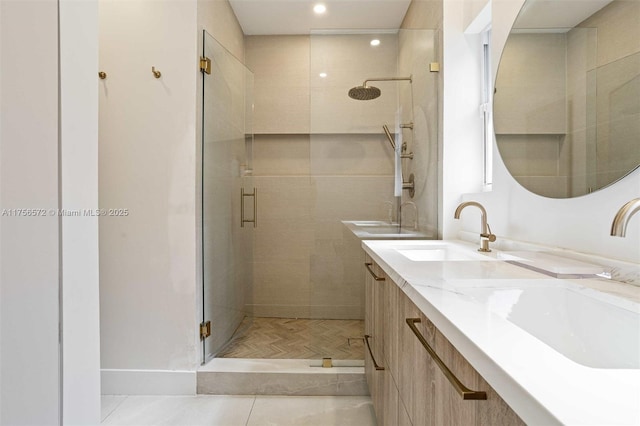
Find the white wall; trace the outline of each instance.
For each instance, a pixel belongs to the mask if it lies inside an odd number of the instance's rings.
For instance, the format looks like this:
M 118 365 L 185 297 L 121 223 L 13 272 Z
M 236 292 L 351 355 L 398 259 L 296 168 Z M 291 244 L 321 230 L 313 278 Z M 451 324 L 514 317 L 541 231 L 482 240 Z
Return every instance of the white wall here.
M 443 7 L 444 32 L 443 49 L 443 65 L 442 70 L 444 74 L 443 111 L 442 187 L 441 217 L 443 238 L 457 238 L 458 223 L 453 218 L 454 211 L 461 200 L 460 194 L 482 191 L 483 174 L 482 117 L 480 109 L 481 99 L 481 85 L 482 68 L 481 63 L 482 53 L 481 36 L 477 34 L 465 34 L 466 23 L 464 17 L 465 0 L 444 0 Z M 465 211 L 464 216 L 476 218 L 473 223 L 477 225 L 477 215 Z
M 44 216 L 31 217 L 3 215 L 1 220 L 0 291 L 0 425 L 59 425 L 61 413 L 63 424 L 97 424 L 100 419 L 98 337 L 97 219 L 89 217 L 61 217 L 55 214 L 58 209 L 88 209 L 97 207 L 97 101 L 96 82 L 97 60 L 97 3 L 93 1 L 78 2 L 66 1 L 3 1 L 0 5 L 0 61 L 2 65 L 0 115 L 0 209 L 44 208 Z M 59 344 L 59 320 L 62 321 L 62 348 Z
M 19 217 L 2 216 L 0 250 L 0 309 L 1 343 L 0 390 L 1 424 L 13 425 L 36 424 L 42 425 L 57 424 L 59 417 L 59 348 L 58 343 L 59 229 L 57 216 Z M 45 210 L 58 208 L 58 88 L 57 3 L 49 1 L 2 1 L 1 5 L 1 72 L 0 159 L 0 204 L 2 209 L 36 208 Z M 35 64 L 33 52 L 38 52 Z
M 154 376 L 152 370 L 176 370 L 193 372 L 199 361 L 199 342 L 196 319 L 198 283 L 196 269 L 196 100 L 198 66 L 197 37 L 197 6 L 195 0 L 127 1 L 100 1 L 100 68 L 108 77 L 100 82 L 99 174 L 100 208 L 127 208 L 130 214 L 125 217 L 104 217 L 100 222 L 101 361 L 103 370 L 143 370 Z M 108 371 L 102 376 L 108 378 L 103 387 L 117 393 L 120 372 Z M 150 70 L 153 65 L 163 74 L 157 80 Z M 137 382 L 141 393 L 155 390 Z
M 60 61 L 61 65 L 60 84 L 60 126 L 61 148 L 60 156 L 61 178 L 61 208 L 68 210 L 96 209 L 98 205 L 98 92 L 97 88 L 98 56 L 98 0 L 81 1 L 61 0 L 60 5 Z M 100 358 L 98 240 L 98 218 L 94 216 L 68 217 L 62 217 L 61 227 L 62 247 L 62 268 L 63 396 L 63 424 L 68 425 L 98 424 L 100 420 Z
M 494 145 L 494 183 L 492 192 L 469 194 L 458 199 L 472 199 L 480 201 L 487 209 L 493 232 L 502 237 L 568 249 L 633 262 L 640 262 L 640 219 L 634 216 L 629 225 L 626 238 L 609 237 L 609 233 L 612 220 L 616 212 L 626 201 L 640 196 L 640 169 L 613 186 L 583 197 L 568 199 L 549 199 L 532 194 L 524 189 L 509 175 Z M 512 24 L 524 0 L 493 0 L 493 23 L 492 27 L 493 71 L 495 75 L 501 52 Z M 470 215 L 463 217 L 461 223 L 451 223 L 445 227 L 445 234 L 455 236 L 458 230 L 463 229 L 474 232 L 478 230 L 477 219 Z M 452 166 L 451 173 L 462 173 L 464 168 Z M 445 135 L 445 145 L 449 142 Z

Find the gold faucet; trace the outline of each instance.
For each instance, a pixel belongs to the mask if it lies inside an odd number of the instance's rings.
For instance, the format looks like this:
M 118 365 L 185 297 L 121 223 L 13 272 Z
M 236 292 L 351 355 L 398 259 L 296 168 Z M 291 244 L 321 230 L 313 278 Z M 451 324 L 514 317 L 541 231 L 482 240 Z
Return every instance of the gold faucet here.
M 626 228 L 629 221 L 632 216 L 640 210 L 640 198 L 637 198 L 630 201 L 625 204 L 619 209 L 612 222 L 611 231 L 610 235 L 613 236 L 625 237 L 626 233 Z
M 483 252 L 490 252 L 489 246 L 489 242 L 496 242 L 496 236 L 492 234 L 489 226 L 486 219 L 487 215 L 485 208 L 479 203 L 474 201 L 470 201 L 461 203 L 456 209 L 454 215 L 455 220 L 460 218 L 460 214 L 465 207 L 470 206 L 474 206 L 479 208 L 481 212 L 481 248 L 478 249 L 478 251 Z

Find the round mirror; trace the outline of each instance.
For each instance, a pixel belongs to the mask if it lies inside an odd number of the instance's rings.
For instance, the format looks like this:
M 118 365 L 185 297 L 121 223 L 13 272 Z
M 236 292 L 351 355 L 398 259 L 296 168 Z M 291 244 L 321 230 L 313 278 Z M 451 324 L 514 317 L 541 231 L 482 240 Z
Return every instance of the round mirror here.
M 494 100 L 494 125 L 498 149 L 509 171 L 520 184 L 532 192 L 548 197 L 561 198 L 580 196 L 612 184 L 640 165 L 640 0 L 526 0 L 507 41 L 498 70 Z

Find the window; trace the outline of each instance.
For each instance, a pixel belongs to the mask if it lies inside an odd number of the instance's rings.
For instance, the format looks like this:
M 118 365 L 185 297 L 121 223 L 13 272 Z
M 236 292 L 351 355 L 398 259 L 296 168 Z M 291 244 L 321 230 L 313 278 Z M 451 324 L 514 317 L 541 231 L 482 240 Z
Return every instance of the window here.
M 490 190 L 492 184 L 493 166 L 492 149 L 493 133 L 492 110 L 492 100 L 493 88 L 491 70 L 491 53 L 490 49 L 491 33 L 490 28 L 482 33 L 482 68 L 483 72 L 482 81 L 482 99 L 481 110 L 483 117 L 483 186 L 485 190 Z

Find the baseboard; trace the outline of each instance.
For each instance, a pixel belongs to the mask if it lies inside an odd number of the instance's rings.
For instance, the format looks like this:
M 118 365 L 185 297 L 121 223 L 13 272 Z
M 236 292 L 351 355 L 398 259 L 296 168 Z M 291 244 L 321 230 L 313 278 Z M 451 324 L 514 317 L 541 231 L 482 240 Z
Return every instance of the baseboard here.
M 119 369 L 101 369 L 101 393 L 104 395 L 196 395 L 197 380 L 196 371 L 147 370 Z

